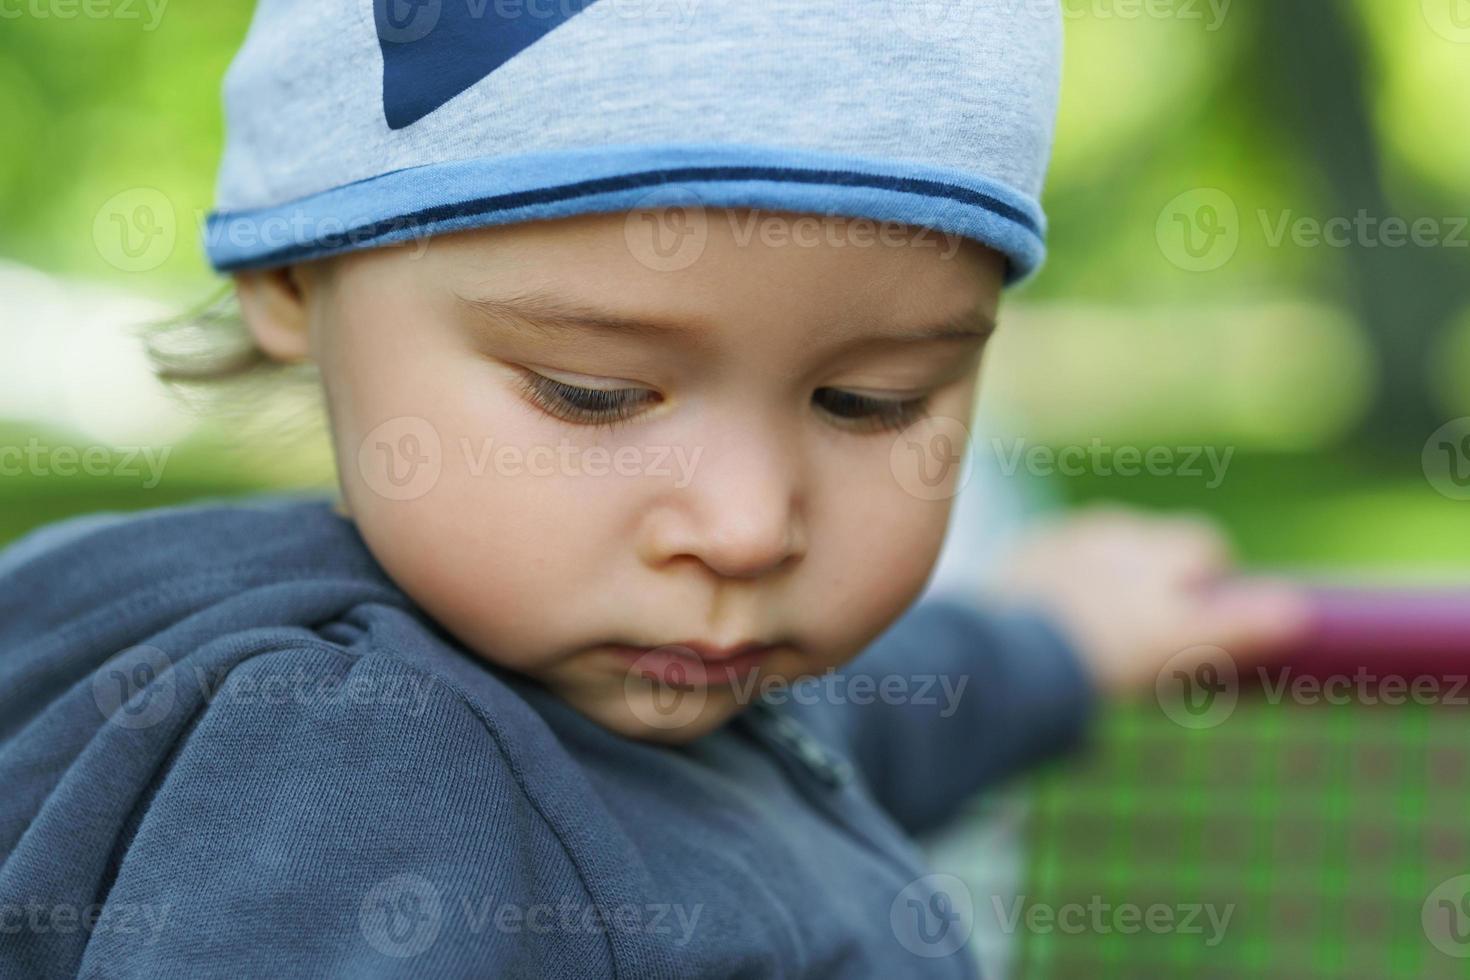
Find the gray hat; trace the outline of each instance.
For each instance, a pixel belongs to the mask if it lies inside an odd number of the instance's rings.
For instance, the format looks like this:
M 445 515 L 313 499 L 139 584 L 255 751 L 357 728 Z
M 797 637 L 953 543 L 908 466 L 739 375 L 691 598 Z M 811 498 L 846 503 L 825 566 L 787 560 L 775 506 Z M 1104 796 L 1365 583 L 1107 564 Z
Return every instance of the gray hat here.
M 269 267 L 466 228 L 681 203 L 779 210 L 900 222 L 973 238 L 1008 257 L 1010 282 L 1032 273 L 1044 256 L 1045 220 L 1038 201 L 1050 152 L 1060 70 L 1061 18 L 1056 0 L 261 0 L 248 36 L 224 79 L 228 134 L 215 207 L 204 229 L 209 260 L 219 271 Z

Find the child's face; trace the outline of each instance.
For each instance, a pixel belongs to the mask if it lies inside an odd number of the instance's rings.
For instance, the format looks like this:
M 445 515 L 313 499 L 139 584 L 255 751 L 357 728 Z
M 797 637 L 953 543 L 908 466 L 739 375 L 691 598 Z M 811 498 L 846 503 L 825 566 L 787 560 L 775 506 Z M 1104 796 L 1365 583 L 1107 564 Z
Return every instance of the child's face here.
M 686 267 L 665 271 L 639 247 L 637 217 L 595 216 L 469 232 L 433 239 L 422 255 L 408 246 L 367 251 L 294 270 L 292 299 L 261 300 L 262 276 L 241 281 L 246 317 L 279 357 L 294 330 L 323 373 L 345 503 L 375 557 L 407 593 L 480 657 L 537 679 L 596 722 L 630 737 L 685 742 L 728 720 L 765 686 L 836 667 L 856 655 L 918 596 L 937 556 L 947 523 L 950 493 L 908 491 L 916 458 L 898 431 L 922 415 L 969 419 L 985 328 L 996 312 L 1002 258 L 976 244 L 925 233 L 883 243 L 836 218 L 785 240 L 746 233 L 752 220 L 795 222 L 794 216 L 711 210 L 703 254 Z M 655 647 L 689 641 L 725 648 L 750 641 L 775 644 L 754 675 L 691 663 L 677 691 L 649 681 L 615 645 Z

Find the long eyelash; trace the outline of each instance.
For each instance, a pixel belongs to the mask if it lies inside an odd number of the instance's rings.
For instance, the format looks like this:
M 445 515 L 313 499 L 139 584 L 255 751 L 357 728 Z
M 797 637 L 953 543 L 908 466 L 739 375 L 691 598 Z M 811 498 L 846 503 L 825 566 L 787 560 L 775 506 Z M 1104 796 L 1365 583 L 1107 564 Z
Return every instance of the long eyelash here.
M 821 406 L 843 425 L 867 432 L 900 431 L 926 415 L 929 407 L 930 396 L 926 395 L 913 399 L 901 400 L 873 398 L 834 388 L 822 388 L 818 392 L 826 392 L 829 401 L 835 401 L 843 410 L 836 410 L 830 405 Z
M 646 400 L 640 396 L 641 389 L 595 389 L 567 384 L 534 372 L 526 371 L 521 376 L 521 390 L 533 404 L 553 417 L 577 425 L 611 428 L 637 414 Z M 821 388 L 829 403 L 820 406 L 843 426 L 863 432 L 900 431 L 922 417 L 928 412 L 930 395 L 904 400 L 874 398 L 834 388 Z
M 567 384 L 527 370 L 521 377 L 521 387 L 524 394 L 535 405 L 553 417 L 573 424 L 611 428 L 637 413 L 644 400 L 636 395 L 637 389 L 622 389 L 610 390 L 586 388 Z

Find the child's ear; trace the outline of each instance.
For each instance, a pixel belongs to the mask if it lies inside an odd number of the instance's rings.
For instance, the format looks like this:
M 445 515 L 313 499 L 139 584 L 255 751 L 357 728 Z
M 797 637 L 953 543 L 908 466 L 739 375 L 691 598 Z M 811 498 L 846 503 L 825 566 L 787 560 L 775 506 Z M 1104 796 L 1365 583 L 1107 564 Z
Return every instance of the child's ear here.
M 308 302 L 295 269 L 286 268 L 234 273 L 236 291 L 242 315 L 257 346 L 273 360 L 286 363 L 304 361 L 310 358 Z

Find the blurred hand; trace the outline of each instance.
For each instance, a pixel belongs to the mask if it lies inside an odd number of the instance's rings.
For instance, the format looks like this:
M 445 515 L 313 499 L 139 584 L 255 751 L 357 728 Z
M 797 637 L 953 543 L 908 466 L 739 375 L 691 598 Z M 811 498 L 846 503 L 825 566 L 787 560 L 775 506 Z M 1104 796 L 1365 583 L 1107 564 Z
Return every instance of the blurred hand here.
M 1075 641 L 1101 690 L 1115 694 L 1154 684 L 1158 672 L 1173 656 L 1195 645 L 1218 645 L 1241 665 L 1261 661 L 1299 636 L 1308 620 L 1305 598 L 1288 582 L 1231 580 L 1233 561 L 1228 541 L 1216 524 L 1199 516 L 1152 516 L 1112 505 L 1085 510 L 1027 533 L 999 569 L 996 586 L 1002 598 L 1049 611 Z

